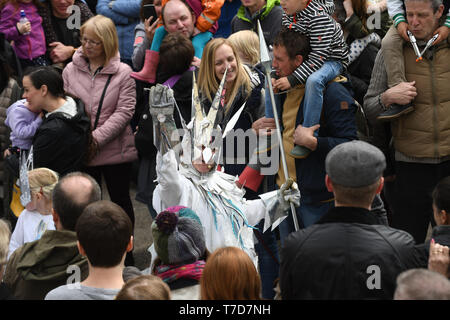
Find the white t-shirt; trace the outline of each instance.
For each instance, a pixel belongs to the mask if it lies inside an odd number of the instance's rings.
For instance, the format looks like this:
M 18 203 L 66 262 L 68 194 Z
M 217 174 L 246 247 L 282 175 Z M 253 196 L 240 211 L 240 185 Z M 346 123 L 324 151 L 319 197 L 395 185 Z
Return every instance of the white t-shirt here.
M 40 239 L 43 233 L 47 230 L 55 230 L 55 228 L 52 215 L 43 215 L 38 212 L 34 211 L 29 211 L 26 209 L 24 209 L 19 216 L 16 226 L 12 234 L 10 242 L 8 255 L 8 259 L 14 251 L 25 243 L 34 241 Z

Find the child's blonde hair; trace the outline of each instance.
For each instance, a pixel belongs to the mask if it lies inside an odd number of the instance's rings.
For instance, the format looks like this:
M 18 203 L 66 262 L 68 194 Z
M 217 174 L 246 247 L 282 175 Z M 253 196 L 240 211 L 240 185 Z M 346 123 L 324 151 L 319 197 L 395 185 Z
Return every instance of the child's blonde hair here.
M 117 295 L 115 299 L 118 300 L 171 300 L 171 294 L 169 286 L 160 278 L 154 275 L 143 275 L 137 277 L 130 280 L 125 284 Z
M 260 59 L 260 47 L 258 35 L 254 31 L 248 30 L 243 30 L 238 32 L 231 34 L 228 39 L 234 46 L 244 61 L 243 62 L 252 66 L 258 64 Z
M 57 183 L 59 179 L 59 175 L 54 171 L 50 169 L 46 168 L 38 168 L 32 170 L 28 172 L 28 176 L 30 189 L 31 192 L 39 192 L 41 191 L 46 198 L 51 199 L 52 192 Z
M 7 260 L 7 253 L 8 255 L 10 237 L 11 233 L 9 223 L 2 219 L 0 219 L 0 270 L 2 265 L 6 264 Z

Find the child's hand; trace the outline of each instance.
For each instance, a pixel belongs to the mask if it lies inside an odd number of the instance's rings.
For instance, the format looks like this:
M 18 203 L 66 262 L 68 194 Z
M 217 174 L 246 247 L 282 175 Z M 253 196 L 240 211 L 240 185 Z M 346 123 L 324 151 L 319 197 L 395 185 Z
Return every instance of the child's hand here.
M 288 77 L 282 77 L 282 78 L 275 80 L 275 83 L 274 88 L 278 89 L 280 91 L 285 91 L 290 89 L 291 87 L 291 86 L 287 78 Z
M 193 37 L 201 33 L 202 32 L 198 29 L 196 28 L 198 27 L 194 27 L 193 36 L 192 34 Z
M 276 79 L 272 78 L 271 77 L 272 88 L 274 92 L 274 93 L 278 93 L 279 92 L 278 88 L 275 87 L 275 85 Z
M 31 23 L 29 22 L 27 22 L 23 24 L 19 23 L 17 23 L 17 28 L 20 34 L 22 34 L 27 33 L 31 31 Z
M 405 22 L 400 22 L 397 26 L 397 31 L 402 38 L 406 40 L 405 41 L 409 42 L 410 40 L 408 36 L 407 31 L 409 29 L 409 25 Z
M 450 32 L 450 28 L 446 26 L 441 26 L 434 32 L 434 36 L 435 34 L 439 34 L 438 38 L 437 38 L 433 44 L 434 45 L 435 45 L 448 38 Z
M 194 56 L 193 61 L 192 59 L 191 65 L 196 67 L 199 68 L 201 63 L 201 59 L 198 59 L 200 58 Z

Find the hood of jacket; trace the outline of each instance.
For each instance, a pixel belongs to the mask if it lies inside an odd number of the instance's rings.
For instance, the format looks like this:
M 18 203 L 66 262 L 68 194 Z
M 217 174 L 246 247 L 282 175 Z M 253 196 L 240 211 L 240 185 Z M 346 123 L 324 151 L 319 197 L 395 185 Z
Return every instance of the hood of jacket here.
M 66 112 L 62 108 L 60 112 L 56 111 L 46 116 L 47 121 L 44 120 L 45 126 L 54 125 L 60 125 L 58 121 L 54 122 L 50 120 L 61 120 L 71 127 L 75 131 L 80 133 L 87 134 L 90 129 L 90 120 L 85 111 L 85 106 L 82 100 L 77 98 L 74 99 L 69 96 L 65 96 L 69 103 L 75 102 L 76 107 L 76 114 L 72 116 Z
M 10 105 L 6 110 L 6 115 L 7 117 L 5 121 L 5 126 L 6 124 L 9 128 L 10 126 L 10 120 L 9 116 L 12 111 L 18 108 L 22 108 L 27 110 L 31 113 L 29 114 L 32 115 L 31 111 L 24 105 L 26 101 L 26 99 L 21 99 Z
M 67 267 L 70 265 L 76 265 L 80 267 L 87 262 L 86 258 L 80 255 L 77 246 L 77 237 L 75 232 L 66 230 L 47 230 L 39 240 L 24 244 L 22 252 L 17 264 L 17 271 L 24 280 L 32 280 L 45 281 L 67 279 Z
M 252 16 L 248 10 L 247 8 L 242 5 L 238 10 L 237 15 L 240 19 L 250 22 L 256 18 L 263 19 L 267 16 L 276 5 L 280 5 L 280 0 L 266 0 L 266 5 Z

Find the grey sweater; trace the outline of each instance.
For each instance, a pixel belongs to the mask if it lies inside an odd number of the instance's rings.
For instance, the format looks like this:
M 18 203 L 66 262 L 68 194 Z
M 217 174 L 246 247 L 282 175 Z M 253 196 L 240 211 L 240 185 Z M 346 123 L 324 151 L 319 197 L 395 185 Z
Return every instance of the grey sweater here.
M 45 300 L 113 300 L 120 290 L 118 289 L 108 289 L 89 287 L 76 283 L 69 285 L 64 285 L 56 288 L 52 290 L 46 295 Z

